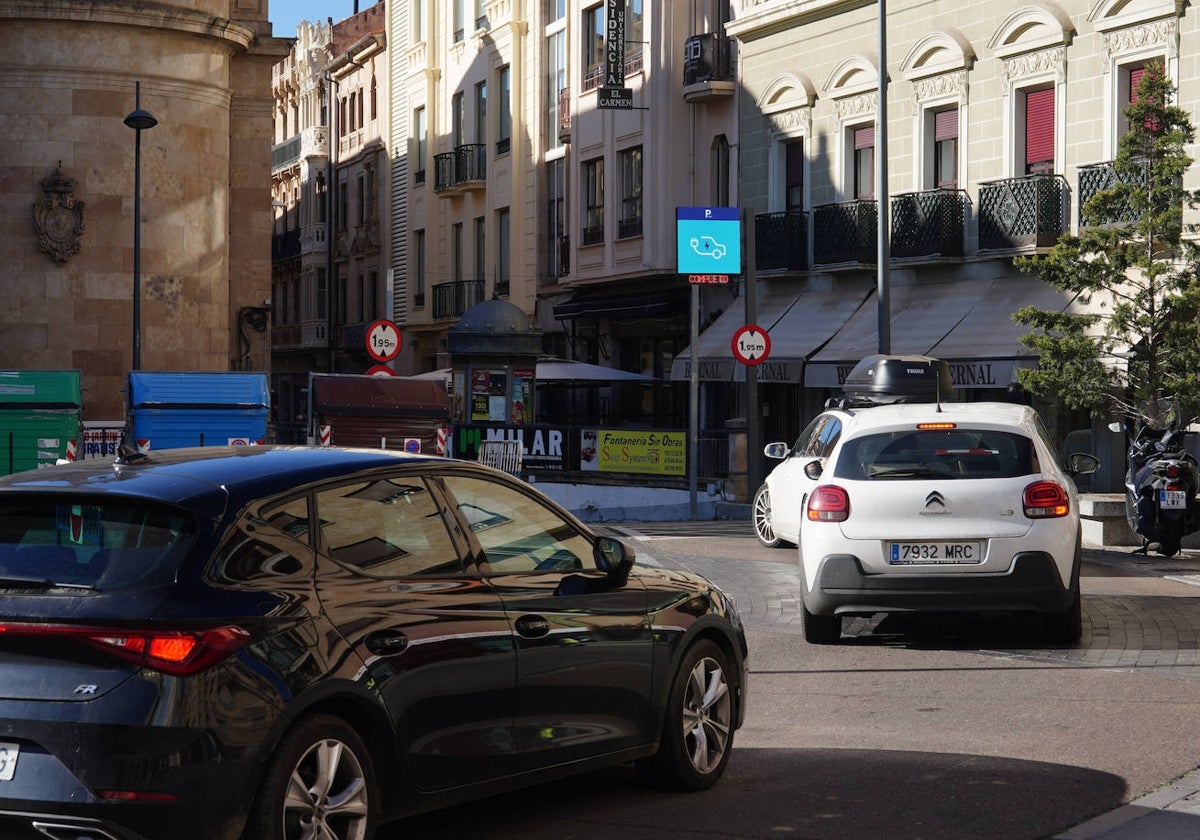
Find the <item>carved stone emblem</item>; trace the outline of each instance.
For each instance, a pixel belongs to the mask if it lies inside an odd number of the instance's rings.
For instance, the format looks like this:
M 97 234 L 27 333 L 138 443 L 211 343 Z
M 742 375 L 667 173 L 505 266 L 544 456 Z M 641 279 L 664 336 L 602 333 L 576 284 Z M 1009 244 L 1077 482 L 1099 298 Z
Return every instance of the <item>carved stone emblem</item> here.
M 55 173 L 41 182 L 44 195 L 34 204 L 33 217 L 38 239 L 38 250 L 47 254 L 57 263 L 61 265 L 79 252 L 84 225 L 83 215 L 84 203 L 74 198 L 75 180 L 61 175 L 61 160 Z

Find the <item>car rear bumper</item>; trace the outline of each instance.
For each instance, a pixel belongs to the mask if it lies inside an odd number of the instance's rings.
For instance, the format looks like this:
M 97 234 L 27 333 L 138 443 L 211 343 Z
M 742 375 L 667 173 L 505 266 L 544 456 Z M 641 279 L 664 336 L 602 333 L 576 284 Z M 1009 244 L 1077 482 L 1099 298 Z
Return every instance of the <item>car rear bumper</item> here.
M 815 615 L 825 615 L 904 611 L 931 612 L 976 612 L 980 611 L 1058 613 L 1070 608 L 1074 595 L 1069 581 L 1064 582 L 1052 555 L 1045 552 L 1023 552 L 1016 555 L 1009 569 L 1002 573 L 873 574 L 866 573 L 858 557 L 846 554 L 830 554 L 820 561 L 812 585 L 804 596 L 805 608 Z

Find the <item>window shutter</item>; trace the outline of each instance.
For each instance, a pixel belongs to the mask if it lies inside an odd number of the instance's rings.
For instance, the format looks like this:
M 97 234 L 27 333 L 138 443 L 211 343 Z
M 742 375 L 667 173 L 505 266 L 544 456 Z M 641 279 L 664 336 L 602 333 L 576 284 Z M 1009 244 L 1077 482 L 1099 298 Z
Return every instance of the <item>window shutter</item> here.
M 1026 94 L 1026 164 L 1054 161 L 1054 88 L 1044 90 L 1030 91 Z
M 957 107 L 936 112 L 934 116 L 934 142 L 958 138 L 959 116 Z
M 875 144 L 875 128 L 874 125 L 855 129 L 854 134 L 854 146 L 855 150 L 859 150 L 869 148 L 873 148 Z
M 1146 72 L 1145 66 L 1130 70 L 1129 77 L 1129 104 L 1137 103 L 1137 89 Z

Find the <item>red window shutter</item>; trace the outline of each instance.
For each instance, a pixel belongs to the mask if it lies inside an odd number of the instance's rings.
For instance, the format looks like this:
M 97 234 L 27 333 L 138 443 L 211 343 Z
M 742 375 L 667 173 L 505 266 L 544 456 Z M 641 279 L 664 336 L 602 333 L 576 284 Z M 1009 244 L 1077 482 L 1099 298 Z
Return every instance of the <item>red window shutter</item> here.
M 934 116 L 934 142 L 958 138 L 959 120 L 958 108 L 937 111 Z
M 1129 76 L 1129 104 L 1137 103 L 1137 89 L 1146 72 L 1145 66 L 1130 71 Z
M 874 125 L 855 129 L 854 134 L 854 146 L 855 150 L 859 150 L 869 148 L 873 148 L 875 144 L 875 128 Z
M 1043 89 L 1026 93 L 1026 130 L 1025 134 L 1026 164 L 1054 161 L 1054 88 Z

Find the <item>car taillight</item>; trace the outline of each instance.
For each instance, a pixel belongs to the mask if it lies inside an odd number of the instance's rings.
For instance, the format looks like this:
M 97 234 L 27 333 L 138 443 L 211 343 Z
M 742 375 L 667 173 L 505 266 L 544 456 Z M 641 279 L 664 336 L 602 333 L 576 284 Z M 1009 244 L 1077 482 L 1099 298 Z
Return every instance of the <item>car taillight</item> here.
M 0 637 L 35 637 L 74 640 L 144 667 L 177 676 L 187 676 L 204 670 L 242 647 L 249 639 L 249 633 L 240 627 L 231 626 L 191 630 L 163 630 L 112 628 L 85 626 L 1 623 Z
M 1070 509 L 1069 497 L 1065 489 L 1057 483 L 1050 481 L 1038 481 L 1026 487 L 1023 494 L 1023 503 L 1025 515 L 1030 518 L 1056 518 L 1066 516 Z
M 839 522 L 847 520 L 850 512 L 850 505 L 848 495 L 843 488 L 832 485 L 822 485 L 814 489 L 808 499 L 806 512 L 808 520 L 813 521 Z

